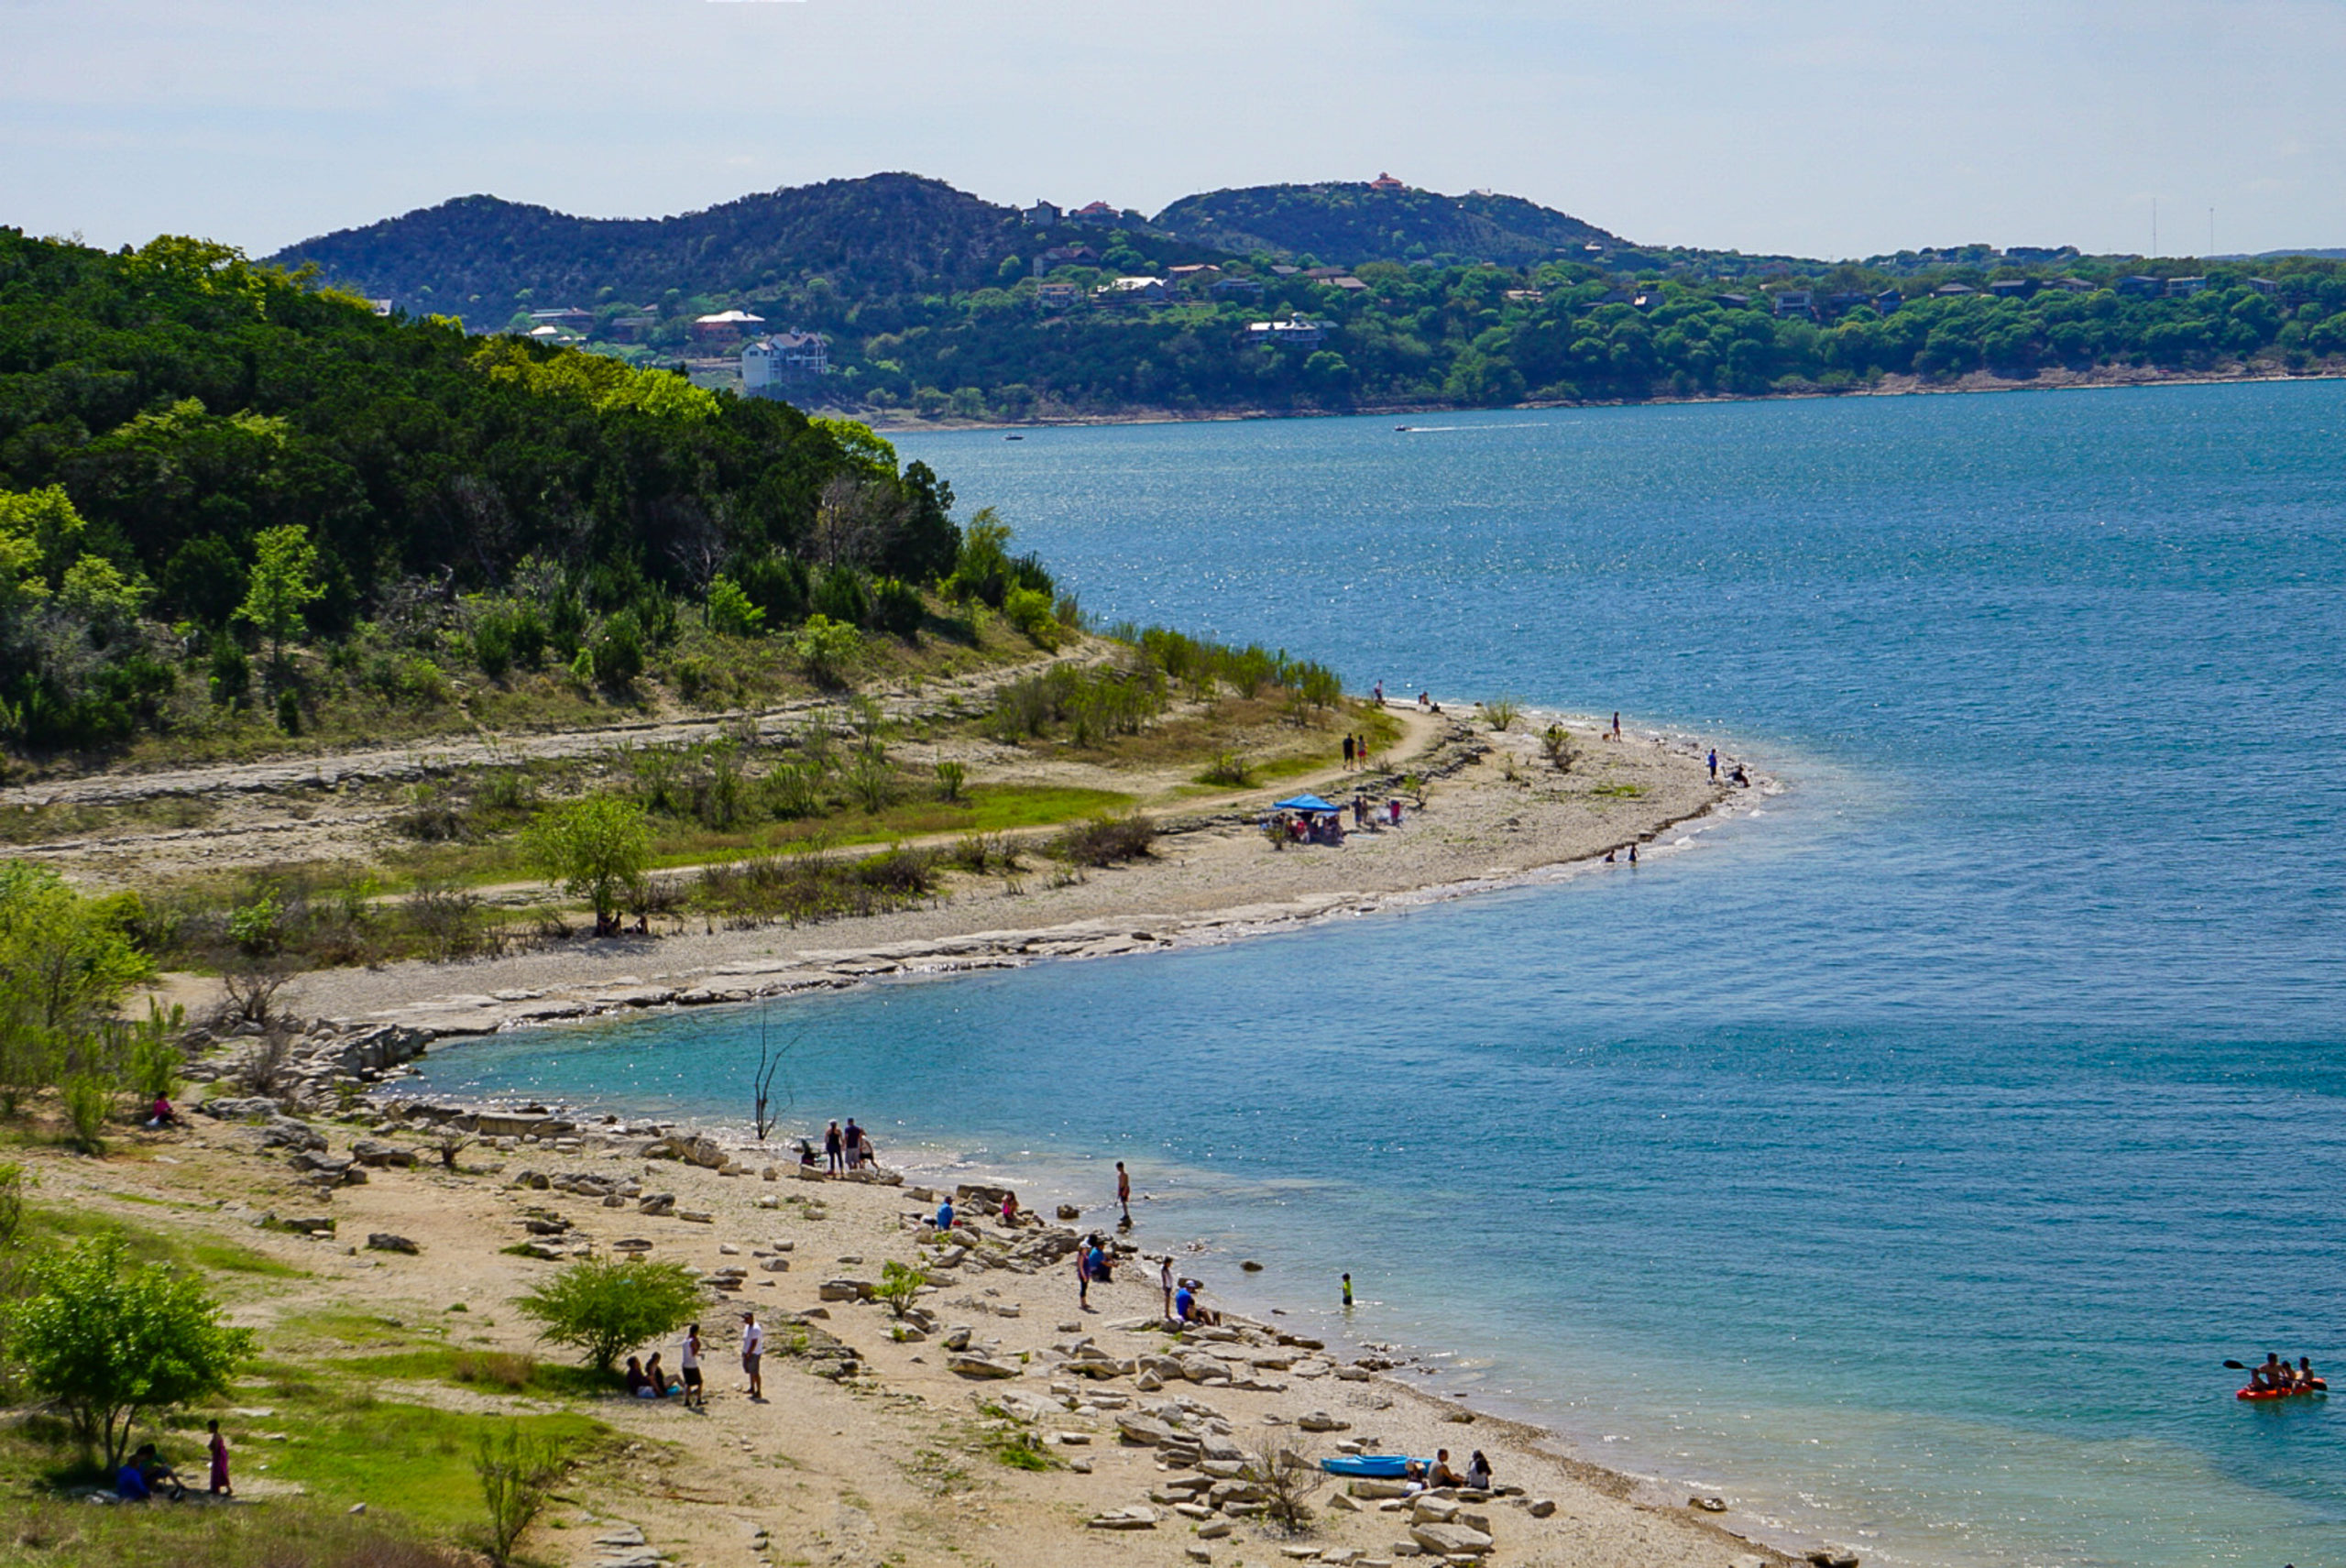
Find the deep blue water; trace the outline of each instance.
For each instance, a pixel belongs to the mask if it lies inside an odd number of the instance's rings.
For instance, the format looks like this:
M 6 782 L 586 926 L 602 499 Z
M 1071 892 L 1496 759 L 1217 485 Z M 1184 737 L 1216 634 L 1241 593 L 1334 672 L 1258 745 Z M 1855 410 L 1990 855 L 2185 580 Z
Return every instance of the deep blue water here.
M 1789 795 L 1641 867 L 1202 950 L 867 991 L 788 1009 L 808 1114 L 861 1113 L 893 1140 L 1087 1183 L 1124 1157 L 1148 1190 L 1143 1239 L 1204 1238 L 1218 1282 L 1289 1304 L 1325 1303 L 1345 1267 L 1361 1284 L 1353 1332 L 1460 1352 L 1442 1385 L 1548 1419 L 1604 1459 L 1726 1491 L 1754 1514 L 1856 1542 L 1884 1563 L 2346 1563 L 2346 1409 L 2240 1406 L 2221 1358 L 2346 1353 L 2337 1219 L 2346 1186 L 2346 860 L 2339 773 L 2346 751 L 2346 384 L 1466 415 L 1418 433 L 1368 419 L 952 435 L 902 441 L 1046 554 L 1096 617 L 1161 621 L 1288 647 L 1394 693 L 1518 696 L 1704 735 L 1788 778 Z M 743 1019 L 707 1014 L 465 1047 L 433 1066 L 438 1086 L 605 1097 L 736 1119 Z M 1244 1255 L 1272 1266 L 1251 1288 L 1228 1265 Z

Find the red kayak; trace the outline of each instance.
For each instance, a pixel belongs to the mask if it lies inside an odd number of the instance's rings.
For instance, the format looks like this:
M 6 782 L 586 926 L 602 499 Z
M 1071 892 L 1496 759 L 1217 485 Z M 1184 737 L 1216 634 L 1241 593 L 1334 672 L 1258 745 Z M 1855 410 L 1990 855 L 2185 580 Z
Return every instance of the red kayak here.
M 2247 1401 L 2264 1401 L 2284 1399 L 2327 1393 L 2326 1380 L 2315 1378 L 2310 1387 L 2278 1389 L 2244 1387 L 2237 1391 L 2236 1399 Z

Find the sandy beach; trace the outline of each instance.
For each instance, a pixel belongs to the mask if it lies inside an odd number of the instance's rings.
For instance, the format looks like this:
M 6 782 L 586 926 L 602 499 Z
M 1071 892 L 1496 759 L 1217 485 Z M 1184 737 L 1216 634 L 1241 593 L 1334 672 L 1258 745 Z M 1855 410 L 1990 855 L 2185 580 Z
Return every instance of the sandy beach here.
M 1157 1265 L 1135 1255 L 1080 1308 L 1069 1250 L 1080 1234 L 1114 1234 L 1115 1205 L 1095 1201 L 1078 1220 L 1007 1228 L 976 1201 L 949 1245 L 923 1224 L 942 1194 L 916 1186 L 800 1179 L 774 1149 L 726 1150 L 724 1170 L 650 1157 L 651 1129 L 602 1126 L 544 1141 L 507 1137 L 477 1145 L 447 1173 L 396 1118 L 366 1113 L 348 1127 L 318 1122 L 337 1160 L 367 1139 L 367 1181 L 321 1194 L 254 1125 L 198 1116 L 188 1132 L 138 1135 L 135 1159 L 42 1159 L 45 1198 L 143 1223 L 167 1201 L 183 1234 L 233 1239 L 301 1272 L 241 1296 L 234 1313 L 280 1353 L 298 1353 L 332 1376 L 335 1326 L 364 1311 L 376 1354 L 404 1341 L 549 1355 L 507 1304 L 571 1257 L 633 1250 L 704 1277 L 711 1395 L 705 1411 L 612 1394 L 583 1407 L 621 1434 L 622 1453 L 554 1505 L 530 1544 L 543 1562 L 743 1568 L 783 1564 L 1233 1564 L 1309 1560 L 1368 1568 L 1409 1557 L 1529 1564 L 1751 1568 L 1791 1560 L 1743 1540 L 1737 1515 L 1706 1513 L 1556 1452 L 1539 1431 L 1443 1404 L 1411 1389 L 1409 1367 L 1282 1331 L 1277 1312 L 1176 1336 L 1164 1329 Z M 1348 1444 L 1377 1453 L 1487 1454 L 1500 1494 L 1397 1498 L 1375 1484 L 1327 1484 L 1309 1499 L 1313 1523 L 1294 1537 L 1268 1528 L 1230 1473 L 1245 1459 L 1285 1446 L 1317 1459 Z M 473 1411 L 546 1409 L 546 1400 L 421 1378 L 377 1385 L 378 1398 Z M 929 1269 L 932 1280 L 905 1321 L 862 1296 L 891 1259 Z M 762 1402 L 747 1398 L 736 1361 L 743 1309 L 755 1310 L 773 1338 Z M 273 1486 L 248 1467 L 269 1453 L 270 1411 L 229 1412 L 225 1426 L 258 1497 Z M 1155 1234 L 1144 1203 L 1125 1241 L 1142 1255 L 1179 1247 L 1179 1237 Z M 1037 1468 L 1012 1468 L 995 1455 L 1005 1436 L 1028 1444 Z M 291 1234 L 281 1224 L 332 1219 L 333 1234 Z M 384 1148 L 421 1153 L 418 1166 L 385 1162 Z M 1026 1197 L 1056 1213 L 1058 1194 Z

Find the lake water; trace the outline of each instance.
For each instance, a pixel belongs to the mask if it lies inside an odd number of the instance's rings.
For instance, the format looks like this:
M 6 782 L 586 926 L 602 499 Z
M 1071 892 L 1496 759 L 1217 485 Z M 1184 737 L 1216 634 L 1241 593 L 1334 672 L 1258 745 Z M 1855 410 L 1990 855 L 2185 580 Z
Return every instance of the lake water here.
M 2339 771 L 2346 751 L 2346 385 L 2325 383 L 1449 416 L 1409 434 L 1378 419 L 958 434 L 901 441 L 1046 554 L 1096 617 L 1158 621 L 1288 647 L 1394 693 L 1519 698 L 1702 735 L 1788 779 L 1790 793 L 1645 865 L 1202 950 L 868 990 L 774 1010 L 804 1115 L 861 1114 L 886 1147 L 1021 1167 L 1097 1197 L 1120 1156 L 1147 1190 L 1142 1240 L 1205 1239 L 1211 1278 L 1343 1332 L 1456 1352 L 1433 1385 L 1550 1421 L 1595 1459 L 1728 1494 L 1749 1516 L 1850 1542 L 1883 1563 L 2071 1564 L 2346 1563 L 2346 1410 L 2240 1405 L 2220 1360 L 2277 1350 L 2336 1363 L 2346 1271 L 2336 1232 L 2346 1179 L 2346 848 Z M 433 1086 L 652 1105 L 739 1121 L 749 1022 L 709 1013 L 462 1047 L 434 1060 Z M 1327 1309 L 1347 1267 L 1363 1299 L 1347 1326 Z

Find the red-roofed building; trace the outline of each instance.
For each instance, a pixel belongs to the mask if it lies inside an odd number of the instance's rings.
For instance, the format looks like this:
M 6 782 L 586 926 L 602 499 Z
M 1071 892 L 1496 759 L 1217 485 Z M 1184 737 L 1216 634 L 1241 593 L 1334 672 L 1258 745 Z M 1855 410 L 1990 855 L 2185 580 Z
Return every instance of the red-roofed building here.
M 1374 191 L 1386 192 L 1401 192 L 1408 189 L 1404 181 L 1397 179 L 1387 172 L 1381 171 L 1377 179 L 1370 182 L 1369 188 Z
M 1113 225 L 1120 221 L 1121 214 L 1112 206 L 1102 201 L 1094 201 L 1067 214 L 1069 220 L 1077 223 L 1095 225 Z

